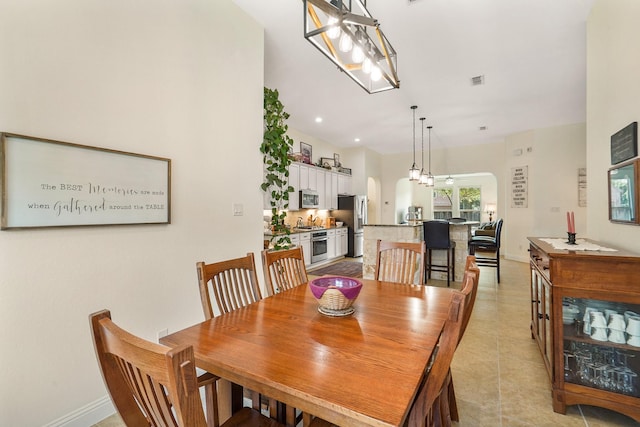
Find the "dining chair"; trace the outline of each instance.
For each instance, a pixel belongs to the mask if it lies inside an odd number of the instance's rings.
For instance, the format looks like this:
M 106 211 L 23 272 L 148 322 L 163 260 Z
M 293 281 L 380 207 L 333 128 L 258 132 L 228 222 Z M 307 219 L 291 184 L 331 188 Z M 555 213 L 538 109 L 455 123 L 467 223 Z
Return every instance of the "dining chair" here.
M 213 308 L 214 304 L 220 314 L 224 314 L 258 301 L 263 298 L 258 283 L 254 257 L 253 253 L 248 253 L 245 257 L 236 258 L 208 264 L 199 261 L 196 265 L 201 299 L 205 320 L 209 320 L 215 316 Z M 199 375 L 200 385 L 205 387 L 205 396 L 208 408 L 216 408 L 210 401 L 216 394 L 212 389 L 220 378 L 209 373 Z M 262 400 L 260 394 L 253 391 L 249 392 L 254 406 L 260 408 Z M 269 399 L 269 410 L 272 417 L 277 417 L 277 402 L 273 399 Z M 218 419 L 218 413 L 212 413 L 207 415 Z
M 474 236 L 468 241 L 469 255 L 476 255 L 476 262 L 478 266 L 485 266 L 492 267 L 497 269 L 497 282 L 500 283 L 500 257 L 501 235 L 503 224 L 503 219 L 498 219 L 496 223 L 495 234 L 494 236 Z M 476 254 L 476 250 L 487 251 L 495 253 L 495 257 L 492 257 Z
M 459 336 L 458 346 L 464 334 L 470 319 L 477 295 L 480 271 L 475 262 L 475 257 L 471 255 L 467 256 L 461 292 L 465 298 L 465 309 Z M 449 377 L 447 381 L 448 385 L 448 394 L 449 414 L 452 421 L 459 421 L 459 416 L 458 412 L 454 386 L 451 372 L 449 372 Z
M 448 385 L 450 367 L 460 336 L 462 324 L 465 313 L 465 296 L 460 292 L 454 291 L 447 320 L 439 338 L 438 349 L 434 356 L 429 370 L 423 382 L 419 388 L 417 395 L 409 411 L 407 425 L 420 427 L 441 426 L 448 426 L 452 424 L 449 410 Z
M 377 240 L 376 253 L 376 263 L 374 276 L 376 280 L 386 281 L 405 284 L 423 284 L 424 259 L 426 251 L 424 241 L 418 242 L 396 242 Z
M 182 346 L 171 348 L 142 339 L 122 329 L 111 320 L 110 310 L 103 310 L 90 315 L 90 323 L 95 350 L 104 381 L 115 406 L 127 427 L 219 427 L 217 421 L 205 419 L 196 376 L 194 352 L 192 346 Z M 261 414 L 257 409 L 245 407 L 235 413 L 220 427 L 243 426 L 283 427 L 280 423 Z
M 221 314 L 229 312 L 262 299 L 257 277 L 253 252 L 248 254 L 244 257 L 207 264 L 200 262 L 196 263 L 202 307 L 207 320 L 214 317 L 213 304 Z
M 449 222 L 442 220 L 423 221 L 423 238 L 426 244 L 425 272 L 426 274 L 424 282 L 431 278 L 431 271 L 447 272 L 447 286 L 450 287 L 451 276 L 455 279 L 455 242 L 450 238 Z M 434 265 L 432 262 L 432 255 L 434 250 L 442 250 L 446 251 L 446 265 Z
M 268 290 L 273 294 L 288 290 L 304 283 L 308 282 L 308 278 L 304 258 L 302 246 L 298 246 L 294 248 L 276 251 L 262 250 L 262 258 L 265 282 Z

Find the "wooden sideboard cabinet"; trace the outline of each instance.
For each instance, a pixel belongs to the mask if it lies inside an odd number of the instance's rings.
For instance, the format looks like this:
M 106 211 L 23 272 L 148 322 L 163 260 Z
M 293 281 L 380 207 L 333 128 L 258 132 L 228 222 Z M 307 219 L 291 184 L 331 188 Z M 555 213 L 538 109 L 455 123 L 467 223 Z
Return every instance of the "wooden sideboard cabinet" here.
M 565 413 L 567 405 L 584 404 L 603 407 L 625 414 L 640 422 L 640 336 L 636 340 L 629 332 L 630 318 L 640 314 L 640 256 L 623 250 L 605 251 L 560 250 L 539 238 L 530 237 L 531 304 L 531 334 L 538 344 L 552 384 L 553 408 L 555 412 Z M 609 245 L 587 240 L 585 241 L 603 247 L 616 249 Z

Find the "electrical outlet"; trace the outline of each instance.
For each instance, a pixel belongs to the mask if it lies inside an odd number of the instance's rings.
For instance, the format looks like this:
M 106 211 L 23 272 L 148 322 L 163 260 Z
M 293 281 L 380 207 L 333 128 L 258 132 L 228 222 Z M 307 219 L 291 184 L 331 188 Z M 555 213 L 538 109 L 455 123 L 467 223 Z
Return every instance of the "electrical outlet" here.
M 168 335 L 168 330 L 166 327 L 165 329 L 158 331 L 157 335 L 158 339 L 159 340 L 164 337 Z
M 233 215 L 236 216 L 243 216 L 243 204 L 239 204 L 235 203 L 237 204 L 233 204 Z

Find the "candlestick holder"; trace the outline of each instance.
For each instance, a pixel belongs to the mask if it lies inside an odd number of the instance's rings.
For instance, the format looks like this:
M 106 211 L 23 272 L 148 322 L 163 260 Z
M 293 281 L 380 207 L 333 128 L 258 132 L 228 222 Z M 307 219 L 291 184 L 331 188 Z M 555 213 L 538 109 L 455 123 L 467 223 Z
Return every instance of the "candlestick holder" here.
M 568 232 L 568 241 L 565 243 L 572 245 L 577 245 L 576 240 L 576 233 L 574 233 Z

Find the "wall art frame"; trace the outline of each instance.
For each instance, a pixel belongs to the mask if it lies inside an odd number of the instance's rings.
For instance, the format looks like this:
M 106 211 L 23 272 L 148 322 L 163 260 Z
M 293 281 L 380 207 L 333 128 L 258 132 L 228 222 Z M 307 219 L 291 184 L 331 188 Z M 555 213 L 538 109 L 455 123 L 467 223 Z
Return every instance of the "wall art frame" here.
M 302 155 L 302 159 L 303 163 L 310 164 L 312 164 L 312 146 L 309 144 L 305 143 L 301 141 L 300 144 L 300 151 Z
M 2 180 L 2 202 L 0 226 L 1 230 L 49 227 L 156 224 L 169 224 L 171 220 L 171 159 L 9 133 L 0 133 L 0 176 Z
M 640 194 L 640 158 L 617 165 L 608 170 L 608 201 L 609 219 L 611 222 L 624 224 L 640 224 L 640 206 L 639 202 Z

